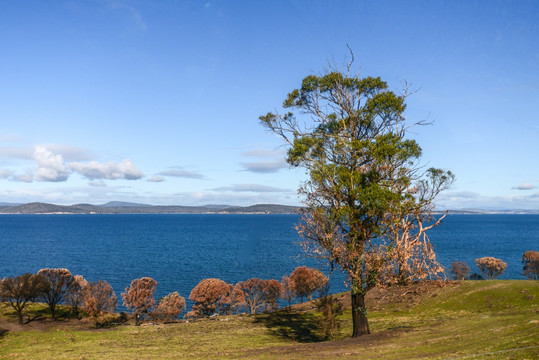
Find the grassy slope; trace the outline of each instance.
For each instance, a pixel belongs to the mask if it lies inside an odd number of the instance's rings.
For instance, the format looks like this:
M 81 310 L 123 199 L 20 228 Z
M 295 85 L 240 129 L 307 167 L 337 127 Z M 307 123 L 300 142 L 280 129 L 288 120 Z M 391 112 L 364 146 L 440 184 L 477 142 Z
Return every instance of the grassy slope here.
M 351 331 L 350 312 L 343 313 L 340 340 L 320 342 L 315 313 L 286 314 L 281 312 L 254 316 L 232 316 L 184 324 L 173 324 L 136 327 L 129 325 L 101 331 L 76 330 L 59 327 L 45 331 L 33 330 L 7 332 L 0 340 L 0 359 L 140 359 L 217 358 L 288 358 L 309 359 L 318 358 L 407 359 L 420 358 L 445 359 L 449 358 L 492 359 L 539 359 L 539 281 L 477 281 L 462 283 L 457 286 L 443 288 L 422 298 L 417 305 L 397 303 L 373 306 L 369 316 L 373 335 L 352 339 L 346 337 Z

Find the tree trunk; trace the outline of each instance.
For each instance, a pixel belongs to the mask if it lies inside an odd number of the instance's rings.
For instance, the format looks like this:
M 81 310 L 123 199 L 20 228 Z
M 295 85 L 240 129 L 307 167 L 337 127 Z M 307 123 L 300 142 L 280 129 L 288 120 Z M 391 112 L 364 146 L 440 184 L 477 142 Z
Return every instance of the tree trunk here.
M 56 310 L 55 312 L 56 308 L 55 305 L 49 305 L 49 307 L 52 319 L 56 321 L 57 320 L 56 315 Z
M 368 323 L 367 315 L 365 305 L 365 301 L 364 294 L 356 294 L 352 293 L 351 296 L 352 311 L 353 325 L 353 332 L 352 337 L 358 337 L 358 336 L 370 334 Z
M 22 310 L 18 311 L 17 312 L 18 318 L 18 322 L 19 324 L 23 324 L 23 317 Z
M 140 326 L 139 315 L 140 314 L 135 313 L 135 326 Z

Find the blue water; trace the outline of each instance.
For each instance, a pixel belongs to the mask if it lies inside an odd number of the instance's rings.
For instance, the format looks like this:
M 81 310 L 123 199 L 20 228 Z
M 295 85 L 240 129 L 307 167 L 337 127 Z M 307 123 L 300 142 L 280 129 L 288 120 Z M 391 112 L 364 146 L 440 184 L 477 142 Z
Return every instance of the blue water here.
M 49 267 L 65 267 L 91 281 L 106 280 L 112 285 L 118 296 L 133 279 L 148 276 L 158 280 L 156 298 L 176 290 L 187 299 L 192 288 L 203 278 L 218 277 L 232 284 L 252 277 L 281 279 L 283 274 L 289 274 L 297 265 L 321 266 L 316 260 L 303 256 L 294 226 L 300 219 L 295 215 L 156 215 L 0 215 L 0 247 L 3 253 L 0 262 L 0 277 L 16 275 Z M 500 279 L 524 279 L 520 260 L 524 252 L 532 249 L 539 250 L 539 215 L 448 215 L 441 226 L 430 231 L 430 237 L 440 262 L 448 269 L 453 260 L 466 261 L 474 273 L 477 269 L 473 261 L 478 257 L 491 256 L 503 259 L 509 266 Z M 331 282 L 331 292 L 346 291 L 343 275 L 334 273 Z

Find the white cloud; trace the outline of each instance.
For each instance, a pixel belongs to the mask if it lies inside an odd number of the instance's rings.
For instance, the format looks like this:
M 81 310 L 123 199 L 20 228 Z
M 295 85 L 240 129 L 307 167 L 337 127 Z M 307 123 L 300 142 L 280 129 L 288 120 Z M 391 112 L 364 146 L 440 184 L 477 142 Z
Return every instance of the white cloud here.
M 249 157 L 266 158 L 284 158 L 286 153 L 282 150 L 270 149 L 264 149 L 260 148 L 262 149 L 254 149 L 245 151 L 241 153 L 241 155 Z
M 107 184 L 102 180 L 93 180 L 88 182 L 88 185 L 95 187 L 107 187 Z
M 204 177 L 203 175 L 195 172 L 183 170 L 182 168 L 175 168 L 177 169 L 172 169 L 163 171 L 159 173 L 158 174 L 158 175 L 170 177 L 177 177 L 195 179 L 203 179 Z
M 68 165 L 70 170 L 74 171 L 91 180 L 100 179 L 107 179 L 114 180 L 118 179 L 137 180 L 144 176 L 142 172 L 138 169 L 135 166 L 130 159 L 126 159 L 119 163 L 111 162 L 104 164 L 102 164 L 96 161 L 91 161 L 87 163 L 73 162 Z
M 34 178 L 33 173 L 29 170 L 22 174 L 15 174 L 12 176 L 10 178 L 11 181 L 22 182 L 30 183 L 33 182 Z
M 490 196 L 468 191 L 448 191 L 440 194 L 436 200 L 437 209 L 479 209 L 506 210 L 511 209 L 534 210 L 539 209 L 539 193 L 536 193 L 524 195 L 510 195 Z
M 12 177 L 13 173 L 13 171 L 5 169 L 0 169 L 0 178 L 4 178 L 4 179 Z
M 30 160 L 34 159 L 36 149 L 41 148 L 40 149 L 44 148 L 52 153 L 61 155 L 65 161 L 89 160 L 93 157 L 89 150 L 69 145 L 49 143 L 50 144 L 42 144 L 34 146 L 18 147 L 0 147 L 0 158 L 7 159 L 19 159 Z
M 3 169 L 0 170 L 0 178 L 8 179 L 12 181 L 25 182 L 31 182 L 35 181 L 46 182 L 65 182 L 74 171 L 91 180 L 109 179 L 113 180 L 118 179 L 137 180 L 144 176 L 142 172 L 134 166 L 131 160 L 127 159 L 119 163 L 112 162 L 104 164 L 95 161 L 85 162 L 69 162 L 73 160 L 87 160 L 91 159 L 91 152 L 85 149 L 68 145 L 58 144 L 46 144 L 29 147 L 0 147 L 0 158 L 7 159 L 11 164 L 12 160 L 27 160 L 34 161 L 36 166 L 33 170 L 27 169 L 23 174 L 17 173 L 13 170 Z M 99 183 L 90 183 L 91 186 L 97 186 Z
M 34 147 L 0 147 L 0 158 L 9 159 L 25 159 L 29 160 L 31 159 L 35 149 Z
M 511 188 L 513 190 L 532 190 L 538 187 L 534 185 L 529 183 L 524 183 L 519 185 L 518 185 Z
M 165 181 L 165 178 L 161 176 L 153 176 L 149 178 L 146 180 L 149 182 L 161 182 Z
M 39 145 L 56 154 L 60 154 L 66 161 L 83 161 L 90 160 L 94 157 L 91 151 L 86 149 L 74 146 L 69 145 L 49 143 L 50 144 L 45 144 Z
M 216 191 L 223 192 L 221 191 L 232 192 L 290 192 L 290 190 L 263 185 L 257 184 L 235 184 L 230 186 L 220 187 L 211 190 Z
M 275 173 L 282 169 L 287 167 L 288 165 L 285 160 L 285 154 L 283 150 L 275 149 L 268 149 L 261 148 L 244 151 L 240 154 L 247 157 L 252 157 L 262 159 L 266 159 L 261 161 L 249 162 L 241 163 L 242 167 L 247 171 L 258 173 Z M 268 161 L 268 158 L 271 158 L 271 161 Z
M 250 162 L 241 164 L 247 171 L 259 173 L 275 173 L 282 169 L 287 167 L 287 163 L 283 161 L 276 161 L 272 162 Z
M 69 171 L 66 166 L 62 155 L 56 154 L 42 146 L 36 146 L 34 150 L 33 158 L 36 162 L 38 166 L 34 176 L 37 181 L 44 181 L 57 182 L 66 181 L 69 176 Z

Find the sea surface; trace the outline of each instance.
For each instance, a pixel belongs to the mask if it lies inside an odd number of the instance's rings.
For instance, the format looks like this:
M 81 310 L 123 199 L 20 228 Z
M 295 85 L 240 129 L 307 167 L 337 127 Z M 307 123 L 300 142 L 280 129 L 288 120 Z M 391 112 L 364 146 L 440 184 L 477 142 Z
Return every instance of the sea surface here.
M 106 280 L 112 285 L 118 297 L 133 279 L 148 276 L 158 280 L 157 299 L 175 290 L 187 299 L 191 290 L 202 279 L 214 277 L 233 283 L 255 277 L 266 279 L 280 279 L 285 274 L 290 274 L 296 266 L 306 265 L 322 268 L 329 274 L 328 265 L 305 257 L 298 243 L 300 239 L 293 227 L 300 221 L 298 215 L 195 215 L 132 214 L 128 215 L 0 215 L 0 278 L 30 272 L 34 273 L 43 268 L 67 268 L 74 274 L 83 275 L 88 281 Z M 523 279 L 521 257 L 526 250 L 539 250 L 539 215 L 448 215 L 442 224 L 431 231 L 429 236 L 439 260 L 448 270 L 452 261 L 458 260 L 466 262 L 473 272 L 479 272 L 473 260 L 480 257 L 491 256 L 504 260 L 509 266 L 500 279 Z M 346 291 L 344 275 L 336 271 L 331 276 L 331 292 Z

